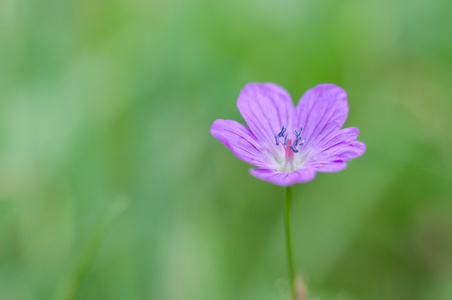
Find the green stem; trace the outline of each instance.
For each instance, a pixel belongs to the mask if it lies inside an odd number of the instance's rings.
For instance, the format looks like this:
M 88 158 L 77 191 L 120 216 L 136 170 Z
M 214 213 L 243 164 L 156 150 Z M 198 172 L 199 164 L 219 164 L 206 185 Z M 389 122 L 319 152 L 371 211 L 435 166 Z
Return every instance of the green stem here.
M 288 266 L 289 276 L 289 285 L 291 292 L 292 299 L 296 300 L 295 287 L 294 288 L 295 275 L 294 262 L 292 252 L 291 234 L 290 229 L 290 213 L 292 198 L 292 187 L 286 187 L 285 192 L 285 228 L 287 247 Z

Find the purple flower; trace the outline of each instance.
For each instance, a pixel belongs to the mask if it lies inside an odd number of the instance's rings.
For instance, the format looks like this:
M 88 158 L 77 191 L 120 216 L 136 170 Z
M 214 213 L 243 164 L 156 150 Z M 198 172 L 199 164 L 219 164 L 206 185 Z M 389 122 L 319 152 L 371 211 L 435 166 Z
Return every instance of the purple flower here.
M 296 183 L 304 183 L 314 179 L 316 172 L 335 172 L 343 170 L 346 166 L 346 162 L 363 154 L 366 148 L 365 144 L 356 140 L 359 133 L 358 129 L 354 127 L 341 129 L 348 115 L 348 106 L 346 93 L 343 89 L 331 84 L 322 84 L 310 89 L 304 94 L 295 109 L 291 98 L 287 91 L 278 85 L 271 83 L 250 83 L 241 92 L 237 102 L 237 106 L 249 128 L 235 121 L 219 119 L 215 120 L 211 128 L 211 134 L 225 145 L 239 158 L 259 168 L 250 170 L 251 174 L 256 177 L 281 186 L 290 186 Z

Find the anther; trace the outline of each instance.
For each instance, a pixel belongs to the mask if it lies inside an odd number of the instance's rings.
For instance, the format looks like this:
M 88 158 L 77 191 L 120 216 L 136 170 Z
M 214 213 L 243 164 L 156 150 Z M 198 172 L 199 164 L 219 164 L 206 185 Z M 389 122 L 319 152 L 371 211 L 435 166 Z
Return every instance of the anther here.
M 284 146 L 286 146 L 288 142 L 289 136 L 289 134 L 286 134 L 284 144 Z
M 296 153 L 300 152 L 293 146 L 295 145 L 291 145 L 289 146 L 292 151 Z
M 297 138 L 299 138 L 301 134 L 302 128 L 301 126 L 300 129 L 299 134 L 294 128 L 294 131 L 293 131 Z
M 276 145 L 279 145 L 279 134 L 275 136 L 275 139 Z
M 286 128 L 287 127 L 283 126 L 281 131 L 278 135 L 279 137 L 283 137 L 286 130 Z

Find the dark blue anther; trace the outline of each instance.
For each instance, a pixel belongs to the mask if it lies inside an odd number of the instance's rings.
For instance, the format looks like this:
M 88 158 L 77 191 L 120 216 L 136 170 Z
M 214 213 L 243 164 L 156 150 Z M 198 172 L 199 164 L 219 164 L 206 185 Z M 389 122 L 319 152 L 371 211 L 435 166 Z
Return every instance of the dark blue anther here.
M 299 137 L 298 135 L 297 138 L 294 143 L 294 144 L 292 145 L 297 146 L 299 142 L 301 139 L 300 135 Z
M 306 143 L 306 139 L 302 139 L 304 140 L 298 145 L 300 146 L 302 146 Z
M 302 128 L 303 127 L 300 127 L 300 131 L 298 133 L 294 128 L 294 131 L 293 131 L 297 138 L 299 138 L 301 134 Z
M 297 153 L 300 151 L 298 150 L 293 146 L 295 145 L 291 145 L 289 146 L 292 151 L 296 153 Z
M 286 130 L 286 128 L 287 127 L 283 126 L 280 133 L 278 135 L 279 137 L 283 137 Z
M 286 132 L 286 128 L 284 125 L 281 130 L 275 137 L 276 146 L 277 144 L 278 146 L 280 142 L 279 139 L 280 137 L 284 137 L 284 133 Z M 288 144 L 287 143 L 287 140 L 288 136 L 287 134 L 285 143 L 284 145 Z
M 288 142 L 289 134 L 286 134 L 284 144 L 286 146 Z

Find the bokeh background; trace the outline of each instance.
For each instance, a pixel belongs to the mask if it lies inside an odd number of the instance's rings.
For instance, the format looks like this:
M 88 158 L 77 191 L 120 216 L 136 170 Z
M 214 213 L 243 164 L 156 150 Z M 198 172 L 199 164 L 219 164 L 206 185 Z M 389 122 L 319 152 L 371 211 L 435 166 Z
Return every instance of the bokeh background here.
M 309 87 L 326 82 L 338 84 L 348 91 L 350 112 L 346 125 L 360 127 L 360 140 L 368 144 L 365 155 L 351 162 L 345 172 L 318 175 L 315 181 L 294 187 L 293 236 L 298 271 L 309 286 L 310 296 L 325 300 L 395 300 L 452 299 L 452 2 L 448 0 L 296 1 L 292 0 L 190 1 L 97 0 L 61 1 L 1 0 L 0 5 L 0 299 L 92 299 L 227 300 L 234 299 L 285 300 L 286 263 L 283 224 L 283 189 L 250 176 L 247 164 L 239 160 L 209 134 L 209 127 L 216 118 L 242 120 L 235 103 L 241 88 L 248 82 L 275 82 L 285 87 L 296 102 Z

